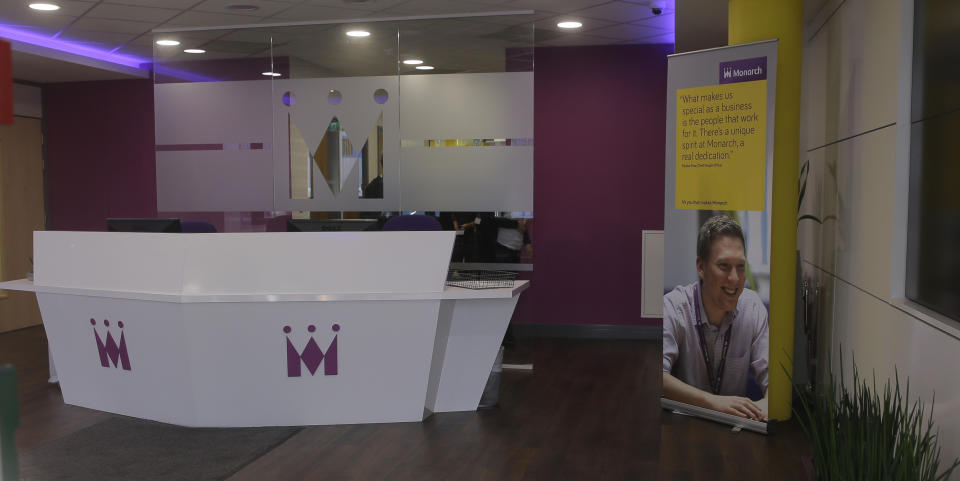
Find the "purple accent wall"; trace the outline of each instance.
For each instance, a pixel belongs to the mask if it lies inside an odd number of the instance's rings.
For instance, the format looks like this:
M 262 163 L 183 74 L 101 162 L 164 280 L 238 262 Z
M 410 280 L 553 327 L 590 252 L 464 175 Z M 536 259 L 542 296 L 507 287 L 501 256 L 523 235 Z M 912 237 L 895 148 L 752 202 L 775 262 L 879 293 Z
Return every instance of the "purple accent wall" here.
M 149 79 L 46 84 L 43 88 L 46 185 L 48 213 L 47 226 L 49 230 L 105 230 L 105 217 L 157 217 L 157 207 L 154 138 L 153 86 Z
M 661 319 L 644 319 L 639 316 L 642 229 L 663 229 L 666 84 L 666 55 L 672 53 L 673 45 L 627 45 L 613 46 L 537 48 L 535 54 L 535 121 L 534 212 L 537 227 L 531 288 L 521 298 L 514 321 L 559 324 L 634 324 L 661 325 Z

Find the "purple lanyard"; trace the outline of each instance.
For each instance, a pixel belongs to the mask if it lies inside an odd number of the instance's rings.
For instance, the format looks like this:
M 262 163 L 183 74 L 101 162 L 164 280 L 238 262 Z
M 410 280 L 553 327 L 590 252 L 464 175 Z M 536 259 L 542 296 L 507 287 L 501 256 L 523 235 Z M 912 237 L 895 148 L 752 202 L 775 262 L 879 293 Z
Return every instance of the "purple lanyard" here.
M 732 325 L 727 328 L 724 338 L 720 364 L 715 377 L 713 377 L 713 368 L 710 356 L 708 352 L 703 329 L 699 307 L 700 303 L 697 286 L 694 286 L 694 305 L 696 320 L 696 325 L 698 332 L 698 337 L 702 355 L 707 370 L 711 388 L 714 394 L 719 394 L 722 385 L 724 369 L 731 337 Z

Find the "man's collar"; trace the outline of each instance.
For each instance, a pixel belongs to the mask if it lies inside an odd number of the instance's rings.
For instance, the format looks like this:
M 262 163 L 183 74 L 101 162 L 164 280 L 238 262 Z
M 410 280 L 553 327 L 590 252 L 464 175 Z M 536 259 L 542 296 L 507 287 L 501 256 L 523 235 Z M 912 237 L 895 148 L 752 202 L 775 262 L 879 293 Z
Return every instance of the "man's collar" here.
M 694 302 L 697 303 L 699 311 L 701 314 L 701 322 L 708 325 L 712 325 L 709 321 L 705 307 L 703 303 L 703 282 L 701 278 L 696 284 L 696 289 L 694 290 L 695 296 Z M 739 312 L 739 296 L 738 299 L 738 307 L 731 311 L 727 311 L 724 313 L 724 317 L 718 327 L 721 328 L 733 322 Z M 743 295 L 742 290 L 740 295 Z

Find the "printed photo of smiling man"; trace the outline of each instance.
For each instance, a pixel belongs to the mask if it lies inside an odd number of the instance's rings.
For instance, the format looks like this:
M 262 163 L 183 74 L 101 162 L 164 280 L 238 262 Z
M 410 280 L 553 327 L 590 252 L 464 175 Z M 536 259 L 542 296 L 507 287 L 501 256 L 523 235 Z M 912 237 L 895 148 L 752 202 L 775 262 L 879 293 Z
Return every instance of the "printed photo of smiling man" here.
M 716 215 L 702 224 L 698 232 L 696 266 L 699 279 L 689 284 L 678 286 L 663 296 L 663 396 L 669 399 L 759 421 L 767 421 L 766 397 L 768 382 L 768 310 L 757 293 L 745 287 L 747 272 L 747 258 L 743 229 L 736 221 L 725 215 Z M 748 384 L 754 384 L 754 391 L 760 391 L 754 400 L 748 397 Z

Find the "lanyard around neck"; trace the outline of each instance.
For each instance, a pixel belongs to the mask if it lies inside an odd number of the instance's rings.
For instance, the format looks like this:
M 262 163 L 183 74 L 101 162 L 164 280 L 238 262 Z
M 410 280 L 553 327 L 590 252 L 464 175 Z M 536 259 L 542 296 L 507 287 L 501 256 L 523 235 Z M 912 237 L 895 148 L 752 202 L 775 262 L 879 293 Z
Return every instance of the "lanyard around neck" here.
M 729 346 L 731 337 L 732 325 L 728 327 L 724 335 L 724 340 L 722 350 L 720 363 L 715 376 L 714 375 L 713 367 L 705 339 L 704 330 L 699 307 L 700 300 L 697 286 L 694 286 L 694 307 L 696 319 L 696 324 L 701 352 L 706 367 L 711 388 L 714 394 L 719 394 L 722 386 L 723 376 Z

